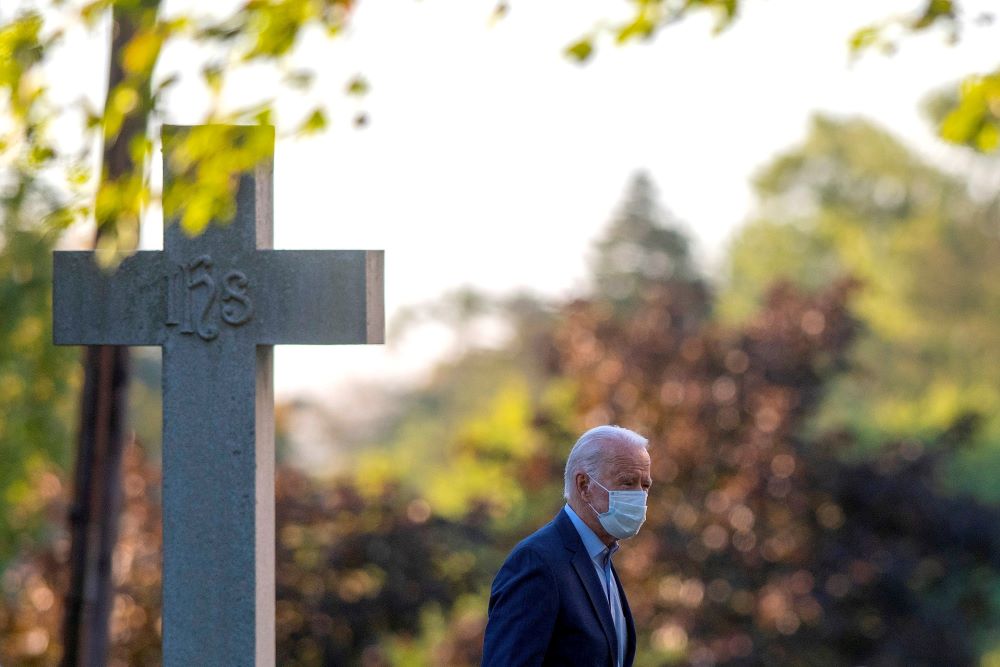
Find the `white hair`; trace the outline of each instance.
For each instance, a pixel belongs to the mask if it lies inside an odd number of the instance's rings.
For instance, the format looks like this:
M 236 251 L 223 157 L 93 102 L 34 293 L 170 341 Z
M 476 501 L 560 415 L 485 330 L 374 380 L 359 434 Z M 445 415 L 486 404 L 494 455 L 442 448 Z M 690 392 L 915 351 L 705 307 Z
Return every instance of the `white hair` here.
M 567 459 L 564 476 L 564 496 L 568 501 L 575 484 L 574 480 L 577 473 L 582 472 L 596 479 L 600 473 L 600 469 L 608 445 L 620 442 L 648 449 L 648 439 L 628 429 L 612 425 L 602 425 L 591 429 L 584 433 L 577 441 L 571 450 Z

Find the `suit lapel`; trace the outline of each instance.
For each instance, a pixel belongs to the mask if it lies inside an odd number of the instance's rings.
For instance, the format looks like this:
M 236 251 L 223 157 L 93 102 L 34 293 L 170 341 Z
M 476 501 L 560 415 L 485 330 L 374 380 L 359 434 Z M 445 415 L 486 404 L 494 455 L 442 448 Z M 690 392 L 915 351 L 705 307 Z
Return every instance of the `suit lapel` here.
M 617 642 L 608 600 L 599 580 L 592 561 L 584 550 L 580 549 L 574 556 L 572 563 L 584 586 L 595 612 L 599 619 L 607 639 L 612 649 L 612 655 L 615 655 Z
M 612 655 L 616 655 L 617 647 L 617 640 L 607 596 L 601 584 L 593 562 L 588 555 L 576 530 L 569 518 L 564 511 L 560 511 L 556 523 L 567 549 L 574 552 L 571 562 L 587 593 L 594 611 L 598 618 L 612 651 Z

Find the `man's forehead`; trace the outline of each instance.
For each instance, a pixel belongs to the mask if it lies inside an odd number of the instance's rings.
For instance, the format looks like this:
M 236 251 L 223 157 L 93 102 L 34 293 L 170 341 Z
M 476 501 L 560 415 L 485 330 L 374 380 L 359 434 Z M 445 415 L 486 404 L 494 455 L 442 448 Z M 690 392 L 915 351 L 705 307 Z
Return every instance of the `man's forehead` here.
M 645 448 L 636 445 L 616 443 L 613 448 L 609 447 L 609 450 L 605 459 L 605 465 L 615 472 L 635 470 L 648 470 L 650 463 L 650 458 L 648 453 Z

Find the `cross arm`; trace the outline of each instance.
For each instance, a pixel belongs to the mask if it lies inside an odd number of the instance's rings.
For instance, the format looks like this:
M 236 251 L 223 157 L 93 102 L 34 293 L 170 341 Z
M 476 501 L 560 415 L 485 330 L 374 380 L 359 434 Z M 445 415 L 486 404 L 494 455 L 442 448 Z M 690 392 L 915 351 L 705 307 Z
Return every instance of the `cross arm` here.
M 56 251 L 54 255 L 53 306 L 53 337 L 56 345 L 159 345 L 164 339 L 163 323 L 166 310 L 164 285 L 165 275 L 162 253 L 158 251 L 143 251 L 127 258 L 113 271 L 103 270 L 94 262 L 94 252 L 78 251 Z
M 348 250 L 335 251 L 290 250 L 260 250 L 257 259 L 262 265 L 257 273 L 263 282 L 257 291 L 266 300 L 257 311 L 260 316 L 257 343 L 262 344 L 375 344 L 384 342 L 384 253 L 380 251 Z

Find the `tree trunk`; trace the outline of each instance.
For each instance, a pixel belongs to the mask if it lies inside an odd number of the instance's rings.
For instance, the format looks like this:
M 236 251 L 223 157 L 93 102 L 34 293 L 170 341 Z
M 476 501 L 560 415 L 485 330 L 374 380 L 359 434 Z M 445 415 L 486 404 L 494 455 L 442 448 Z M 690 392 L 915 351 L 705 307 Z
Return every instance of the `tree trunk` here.
M 121 465 L 125 434 L 126 402 L 129 371 L 129 356 L 127 347 L 93 346 L 85 350 L 85 378 L 81 401 L 78 447 L 74 480 L 74 497 L 70 512 L 71 545 L 70 558 L 70 584 L 65 607 L 62 666 L 67 667 L 101 667 L 107 664 L 110 617 L 113 605 L 112 559 L 117 536 L 121 499 Z M 118 132 L 104 138 L 102 182 L 115 182 L 143 168 L 136 164 L 130 148 L 135 138 L 145 138 L 151 106 L 150 93 L 151 72 L 126 74 L 122 66 L 123 49 L 138 31 L 154 24 L 160 0 L 145 0 L 125 7 L 114 3 L 106 108 L 118 86 L 129 85 L 138 93 L 139 102 L 125 117 Z M 95 248 L 104 234 L 114 231 L 107 220 L 98 220 Z
M 96 666 L 106 664 L 108 644 L 108 627 L 113 598 L 111 571 L 113 550 L 116 541 L 121 492 L 120 475 L 128 373 L 128 349 L 124 347 L 94 346 L 85 350 L 85 382 L 82 398 L 79 445 L 75 474 L 74 500 L 71 510 L 71 577 L 65 612 L 63 666 Z

